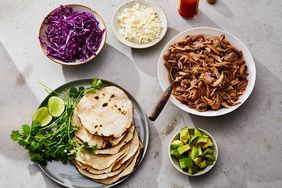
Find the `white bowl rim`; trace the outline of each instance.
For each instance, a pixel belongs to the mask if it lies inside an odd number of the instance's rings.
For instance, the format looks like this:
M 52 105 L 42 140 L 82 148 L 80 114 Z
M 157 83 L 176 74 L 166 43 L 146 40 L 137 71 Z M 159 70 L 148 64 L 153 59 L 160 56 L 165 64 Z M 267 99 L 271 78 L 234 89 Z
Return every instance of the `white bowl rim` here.
M 199 176 L 205 174 L 211 170 L 215 165 L 218 159 L 218 146 L 213 136 L 208 132 L 200 128 L 196 127 L 193 128 L 189 127 L 187 128 L 190 130 L 194 130 L 192 129 L 196 128 L 202 132 L 202 133 L 206 134 L 211 138 L 214 145 L 214 150 L 216 159 L 215 160 L 212 165 L 207 166 L 206 168 L 198 172 L 199 173 L 191 174 L 189 173 L 184 171 L 180 168 L 178 164 L 175 164 L 170 154 L 171 149 L 170 146 L 172 142 L 179 133 L 180 135 L 180 131 L 174 134 L 170 140 L 168 147 L 168 153 L 169 159 L 171 163 L 174 167 L 176 169 L 183 174 L 190 176 Z
M 113 31 L 114 34 L 118 40 L 119 41 L 123 44 L 129 47 L 137 49 L 143 49 L 151 47 L 155 45 L 161 41 L 165 35 L 167 31 L 168 23 L 167 17 L 165 13 L 161 7 L 158 4 L 151 1 L 145 0 L 128 0 L 123 3 L 114 11 L 111 22 L 111 27 Z M 134 2 L 148 5 L 154 8 L 157 8 L 156 12 L 159 14 L 163 14 L 158 16 L 165 18 L 163 19 L 161 19 L 162 25 L 163 28 L 159 37 L 153 40 L 148 43 L 144 44 L 138 44 L 127 40 L 121 36 L 120 37 L 118 29 L 115 26 L 115 19 L 117 19 L 117 14 L 122 8 L 128 4 L 133 3 L 135 3 Z
M 157 70 L 157 74 L 159 82 L 160 85 L 163 91 L 167 89 L 168 85 L 166 86 L 164 82 L 164 78 L 161 77 L 161 66 L 164 66 L 163 61 L 163 56 L 166 51 L 170 45 L 174 43 L 176 39 L 183 35 L 183 36 L 189 34 L 189 32 L 194 32 L 199 30 L 199 34 L 201 34 L 200 30 L 204 31 L 202 30 L 213 32 L 217 32 L 234 39 L 238 45 L 239 45 L 243 48 L 237 50 L 243 51 L 244 49 L 244 58 L 246 61 L 246 55 L 250 61 L 246 62 L 247 65 L 251 65 L 252 67 L 251 71 L 252 73 L 252 77 L 248 76 L 248 84 L 246 90 L 243 95 L 238 98 L 241 103 L 237 105 L 227 109 L 228 108 L 222 108 L 218 110 L 209 110 L 204 112 L 200 112 L 194 109 L 188 107 L 187 105 L 183 104 L 179 101 L 172 95 L 170 97 L 170 101 L 179 108 L 191 114 L 207 117 L 212 117 L 224 115 L 229 113 L 237 109 L 238 108 L 248 99 L 254 88 L 255 83 L 256 79 L 256 69 L 254 60 L 250 52 L 243 42 L 242 42 L 234 35 L 224 30 L 218 29 L 219 28 L 207 27 L 194 27 L 196 28 L 191 28 L 179 33 L 175 36 L 166 44 L 161 53 L 159 57 Z M 245 98 L 244 100 L 240 100 L 242 96 L 246 97 Z M 248 71 L 250 71 L 250 67 L 248 67 Z M 234 43 L 230 43 L 233 45 L 234 47 Z M 220 112 L 219 111 L 219 110 L 224 110 Z

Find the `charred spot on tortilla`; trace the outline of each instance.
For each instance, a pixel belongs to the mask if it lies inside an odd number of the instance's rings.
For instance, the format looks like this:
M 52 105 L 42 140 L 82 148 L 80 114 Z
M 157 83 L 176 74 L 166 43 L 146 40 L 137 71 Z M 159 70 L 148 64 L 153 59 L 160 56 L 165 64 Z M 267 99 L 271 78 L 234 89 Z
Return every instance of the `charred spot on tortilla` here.
M 113 94 L 109 97 L 108 101 L 111 102 L 114 97 L 115 97 L 117 96 Z
M 108 103 L 103 103 L 102 107 L 107 107 L 108 105 Z
M 103 96 L 105 96 L 105 93 L 102 93 Z
M 108 141 L 106 143 L 106 148 L 108 148 L 112 147 L 112 143 Z
M 98 100 L 100 98 L 97 96 L 93 97 Z

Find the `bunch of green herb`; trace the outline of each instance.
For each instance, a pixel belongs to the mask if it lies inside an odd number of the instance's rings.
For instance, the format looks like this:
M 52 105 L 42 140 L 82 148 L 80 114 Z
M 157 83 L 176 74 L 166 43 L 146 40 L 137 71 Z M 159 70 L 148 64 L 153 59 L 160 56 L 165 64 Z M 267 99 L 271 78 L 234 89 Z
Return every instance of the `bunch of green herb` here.
M 81 87 L 77 88 L 73 87 L 70 89 L 65 91 L 63 96 L 61 97 L 65 103 L 65 110 L 62 115 L 57 118 L 53 119 L 48 125 L 43 127 L 37 121 L 33 121 L 31 125 L 26 124 L 22 125 L 22 130 L 13 130 L 10 136 L 12 140 L 18 142 L 20 145 L 25 147 L 29 152 L 30 157 L 32 161 L 39 163 L 43 165 L 46 165 L 48 161 L 59 160 L 65 163 L 79 155 L 82 149 L 86 149 L 89 153 L 93 153 L 96 149 L 96 145 L 91 146 L 86 142 L 80 144 L 73 138 L 74 134 L 78 129 L 78 127 L 71 124 L 74 110 L 77 104 L 85 93 L 95 93 L 97 89 L 102 88 L 102 84 L 101 80 L 94 79 L 92 82 L 92 87 L 87 88 Z M 45 89 L 52 95 L 60 95 L 56 91 L 52 91 L 52 90 L 45 86 Z

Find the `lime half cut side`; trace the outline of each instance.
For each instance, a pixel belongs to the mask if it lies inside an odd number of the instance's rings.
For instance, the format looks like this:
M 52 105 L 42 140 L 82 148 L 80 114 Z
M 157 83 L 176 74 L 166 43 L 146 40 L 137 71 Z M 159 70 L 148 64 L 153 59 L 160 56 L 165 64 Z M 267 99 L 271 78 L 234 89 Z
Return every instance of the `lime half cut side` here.
M 57 117 L 61 116 L 65 109 L 65 105 L 64 100 L 58 97 L 54 96 L 53 96 L 49 98 L 48 103 L 48 108 L 49 112 L 53 117 Z
M 50 115 L 47 107 L 42 107 L 38 109 L 34 114 L 32 119 L 33 121 L 37 121 L 42 125 L 40 126 L 45 126 L 49 124 L 51 122 L 52 118 L 52 116 Z

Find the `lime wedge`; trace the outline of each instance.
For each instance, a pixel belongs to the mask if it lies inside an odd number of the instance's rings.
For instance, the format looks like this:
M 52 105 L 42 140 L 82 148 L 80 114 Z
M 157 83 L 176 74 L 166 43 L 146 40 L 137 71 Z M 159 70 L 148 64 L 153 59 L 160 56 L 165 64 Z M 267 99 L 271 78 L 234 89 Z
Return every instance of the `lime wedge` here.
M 48 108 L 49 112 L 53 117 L 57 117 L 61 116 L 65 109 L 65 105 L 64 100 L 61 99 L 61 98 L 54 96 L 53 96 L 49 98 L 48 103 Z
M 51 122 L 52 118 L 53 117 L 49 114 L 48 109 L 47 107 L 42 107 L 38 109 L 34 114 L 32 119 L 33 121 L 37 121 L 42 125 L 40 126 L 45 126 L 49 124 Z

